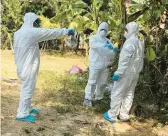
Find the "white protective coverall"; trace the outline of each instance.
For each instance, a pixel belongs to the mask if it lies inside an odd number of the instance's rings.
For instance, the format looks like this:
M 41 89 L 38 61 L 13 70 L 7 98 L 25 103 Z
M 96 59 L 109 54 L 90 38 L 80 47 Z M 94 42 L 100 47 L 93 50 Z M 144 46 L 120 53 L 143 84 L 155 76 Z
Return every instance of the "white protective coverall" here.
M 96 35 L 91 36 L 89 39 L 89 44 L 90 48 L 89 53 L 89 77 L 88 82 L 85 89 L 85 99 L 88 100 L 93 100 L 94 98 L 94 93 L 95 95 L 95 99 L 98 100 L 102 99 L 103 98 L 103 94 L 102 90 L 106 84 L 108 78 L 109 72 L 108 68 L 107 67 L 110 62 L 115 58 L 115 54 L 117 54 L 112 50 L 106 47 L 104 47 L 107 42 L 110 43 L 111 43 L 109 39 L 106 38 L 106 36 L 104 37 L 101 36 L 100 33 L 101 30 L 104 29 L 108 32 L 108 24 L 105 22 L 102 22 L 98 28 L 98 31 Z
M 120 79 L 119 80 L 114 82 L 114 84 L 113 88 L 111 92 L 111 102 L 110 107 L 112 108 L 108 111 L 108 115 L 112 120 L 116 120 L 116 119 L 119 114 L 120 119 L 123 120 L 128 120 L 129 118 L 129 112 L 132 105 L 134 95 L 135 87 L 136 86 L 140 71 L 141 71 L 143 67 L 144 51 L 144 46 L 137 36 L 136 36 L 139 31 L 139 29 L 138 24 L 134 22 L 131 22 L 126 25 L 126 30 L 127 28 L 128 32 L 125 32 L 124 36 L 126 37 L 126 40 L 121 51 L 119 59 L 118 68 L 115 74 L 119 75 Z
M 36 82 L 39 69 L 40 59 L 40 54 L 38 42 L 54 39 L 55 39 L 60 36 L 65 35 L 68 33 L 68 29 L 62 28 L 64 29 L 53 29 L 37 28 L 33 27 L 33 25 L 34 21 L 39 17 L 35 14 L 33 13 L 26 13 L 24 17 L 24 23 L 20 29 L 14 33 L 14 52 L 15 62 L 17 66 L 17 72 L 18 76 L 21 81 L 20 101 L 17 116 L 17 118 L 23 118 L 28 116 L 29 114 L 30 109 L 31 105 L 31 100 L 33 93 L 35 89 Z

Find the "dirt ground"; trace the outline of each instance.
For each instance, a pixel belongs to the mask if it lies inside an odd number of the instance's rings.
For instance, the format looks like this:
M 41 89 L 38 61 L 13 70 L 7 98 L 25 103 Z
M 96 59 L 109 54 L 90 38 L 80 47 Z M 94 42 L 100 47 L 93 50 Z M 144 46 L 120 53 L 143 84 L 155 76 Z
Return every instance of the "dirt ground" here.
M 168 136 L 168 126 L 160 127 L 154 127 L 155 121 L 151 119 L 145 120 L 143 122 L 137 121 L 126 123 L 120 123 L 112 124 L 104 120 L 101 113 L 97 113 L 92 110 L 86 108 L 82 106 L 82 99 L 84 90 L 77 94 L 71 94 L 68 92 L 59 92 L 56 94 L 51 93 L 50 95 L 54 100 L 51 101 L 43 91 L 43 86 L 37 86 L 34 98 L 34 105 L 40 110 L 40 114 L 37 116 L 39 120 L 33 123 L 20 122 L 15 120 L 15 117 L 19 100 L 19 96 L 20 82 L 8 83 L 2 80 L 1 93 L 1 132 L 2 136 L 148 136 Z M 62 74 L 67 71 L 75 64 L 84 69 L 86 68 L 82 57 L 58 57 L 47 55 L 42 55 L 41 60 L 40 71 L 46 71 L 44 70 L 55 72 Z M 11 51 L 1 51 L 2 60 L 1 73 L 1 78 L 17 79 L 16 70 L 13 57 Z M 69 100 L 69 103 L 63 106 L 67 107 L 63 109 L 59 108 L 64 104 L 64 98 L 68 101 L 68 97 L 73 98 L 76 102 Z M 44 98 L 44 96 L 46 100 L 44 103 Z M 61 99 L 57 100 L 55 98 Z

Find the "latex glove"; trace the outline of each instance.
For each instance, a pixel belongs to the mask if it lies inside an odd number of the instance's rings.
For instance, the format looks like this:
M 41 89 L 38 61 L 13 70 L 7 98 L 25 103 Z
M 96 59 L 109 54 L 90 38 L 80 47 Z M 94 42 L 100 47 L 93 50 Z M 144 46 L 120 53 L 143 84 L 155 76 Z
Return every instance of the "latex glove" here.
M 118 47 L 113 46 L 113 50 L 116 54 L 118 51 Z
M 114 74 L 112 78 L 113 81 L 118 81 L 120 78 L 120 76 L 116 74 Z
M 75 33 L 75 30 L 73 29 L 68 29 L 68 36 L 72 35 L 72 37 Z
M 110 49 L 112 49 L 112 45 L 108 43 L 106 43 L 104 47 L 106 47 Z

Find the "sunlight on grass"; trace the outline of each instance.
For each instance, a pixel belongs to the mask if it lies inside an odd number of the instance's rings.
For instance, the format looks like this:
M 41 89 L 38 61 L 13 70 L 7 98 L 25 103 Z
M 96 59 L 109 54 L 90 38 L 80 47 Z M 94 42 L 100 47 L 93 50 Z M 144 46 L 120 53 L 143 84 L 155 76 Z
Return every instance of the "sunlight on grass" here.
M 78 91 L 83 90 L 87 82 L 87 78 L 88 74 L 86 73 L 84 73 L 80 74 L 82 73 L 72 75 L 67 73 L 63 74 L 60 74 L 56 72 L 50 71 L 42 71 L 39 73 L 37 87 L 38 88 L 40 87 L 44 89 L 42 90 L 56 90 L 54 91 L 64 90 L 64 92 L 67 88 L 69 92 Z
M 37 104 L 39 100 L 40 101 L 42 105 L 55 107 L 54 108 L 58 111 L 56 112 L 65 113 L 75 111 L 77 111 L 79 108 L 80 110 L 79 106 L 83 107 L 82 104 L 84 96 L 84 91 L 87 81 L 88 75 L 87 71 L 86 73 L 81 73 L 72 75 L 67 73 L 63 74 L 60 74 L 56 72 L 50 71 L 42 71 L 39 73 L 37 87 L 40 92 L 40 94 L 38 91 L 38 97 L 35 101 Z

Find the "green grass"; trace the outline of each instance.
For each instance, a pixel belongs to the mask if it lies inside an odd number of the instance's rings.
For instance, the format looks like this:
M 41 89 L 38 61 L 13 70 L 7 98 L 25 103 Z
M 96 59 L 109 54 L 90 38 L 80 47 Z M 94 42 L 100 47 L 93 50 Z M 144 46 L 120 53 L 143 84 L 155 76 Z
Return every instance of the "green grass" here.
M 41 101 L 40 102 L 44 104 L 50 103 L 49 104 L 49 106 L 51 106 L 57 110 L 57 112 L 61 113 L 65 113 L 70 112 L 82 110 L 80 109 L 83 108 L 82 104 L 84 97 L 84 92 L 85 86 L 87 82 L 88 73 L 70 74 L 67 73 L 63 75 L 61 75 L 55 72 L 49 71 L 43 71 L 39 73 L 37 87 L 39 91 L 41 88 L 41 96 L 36 96 L 38 97 L 35 102 Z
M 39 91 L 40 87 L 42 89 L 41 94 L 35 101 L 37 104 L 40 100 L 41 104 L 48 106 L 52 106 L 55 109 L 60 113 L 66 113 L 71 112 L 69 113 L 75 112 L 86 109 L 88 111 L 97 113 L 101 114 L 109 109 L 110 100 L 109 95 L 110 94 L 105 94 L 105 95 L 104 99 L 100 102 L 95 102 L 93 108 L 87 108 L 83 107 L 84 92 L 86 84 L 87 84 L 88 76 L 88 72 L 76 74 L 68 74 L 68 73 L 61 75 L 55 72 L 51 71 L 42 71 L 39 73 L 37 87 Z

